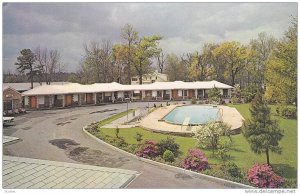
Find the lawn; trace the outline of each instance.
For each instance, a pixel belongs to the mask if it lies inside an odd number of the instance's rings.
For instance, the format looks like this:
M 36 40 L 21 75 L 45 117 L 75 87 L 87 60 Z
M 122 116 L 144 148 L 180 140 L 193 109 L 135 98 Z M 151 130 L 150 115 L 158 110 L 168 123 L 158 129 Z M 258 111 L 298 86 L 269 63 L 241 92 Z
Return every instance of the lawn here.
M 276 106 L 270 105 L 274 117 L 278 119 L 280 124 L 281 129 L 284 130 L 284 136 L 280 143 L 282 147 L 282 155 L 271 153 L 270 156 L 270 161 L 275 170 L 283 176 L 288 179 L 296 179 L 297 177 L 297 120 L 285 119 L 275 116 L 275 110 Z M 231 160 L 237 164 L 241 168 L 245 170 L 250 168 L 253 164 L 258 163 L 266 163 L 266 158 L 264 154 L 258 155 L 252 152 L 248 143 L 242 134 L 233 136 L 233 146 L 230 152 Z M 143 135 L 143 140 L 148 139 L 159 141 L 161 139 L 165 139 L 168 135 L 153 132 L 137 127 L 133 128 L 120 129 L 119 137 L 124 137 L 127 143 L 133 144 L 137 143 L 134 137 L 137 131 Z M 197 147 L 196 140 L 190 137 L 173 136 L 178 144 L 180 145 L 180 149 L 184 155 L 189 148 L 193 148 Z M 242 115 L 245 119 L 250 117 L 249 104 L 243 104 L 239 105 L 230 105 L 231 107 L 235 107 Z M 212 152 L 209 150 L 203 150 L 207 156 L 210 164 L 217 164 L 221 162 L 212 156 Z M 111 136 L 115 136 L 115 129 L 109 129 L 101 128 L 101 131 L 105 134 Z
M 98 121 L 98 126 L 100 127 L 110 123 L 113 121 L 118 119 L 121 118 L 127 114 L 127 111 L 120 113 L 105 119 L 99 122 Z M 134 111 L 134 109 L 129 109 L 128 112 L 128 114 Z

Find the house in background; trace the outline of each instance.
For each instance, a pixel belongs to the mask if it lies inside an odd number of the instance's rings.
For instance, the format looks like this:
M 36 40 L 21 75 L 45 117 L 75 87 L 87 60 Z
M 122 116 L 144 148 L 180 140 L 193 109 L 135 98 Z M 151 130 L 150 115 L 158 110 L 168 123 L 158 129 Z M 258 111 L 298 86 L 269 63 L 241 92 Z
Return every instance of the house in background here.
M 16 90 L 8 86 L 4 86 L 6 87 L 3 87 L 3 111 L 7 111 L 17 109 L 22 108 L 23 103 L 22 102 L 22 94 Z
M 168 82 L 168 78 L 167 74 L 160 73 L 156 71 L 155 72 L 143 75 L 142 80 L 142 84 L 150 84 L 156 82 Z M 138 85 L 139 83 L 139 76 L 136 76 L 131 78 L 131 85 Z

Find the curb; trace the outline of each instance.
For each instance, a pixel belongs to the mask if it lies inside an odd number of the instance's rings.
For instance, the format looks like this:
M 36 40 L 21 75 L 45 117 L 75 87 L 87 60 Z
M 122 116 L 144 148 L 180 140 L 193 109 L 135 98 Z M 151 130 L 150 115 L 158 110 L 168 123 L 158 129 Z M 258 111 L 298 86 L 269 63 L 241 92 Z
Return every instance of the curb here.
M 184 173 L 194 176 L 200 177 L 216 183 L 222 184 L 222 185 L 230 187 L 228 188 L 245 189 L 254 189 L 255 187 L 227 180 L 211 176 L 195 172 L 181 168 L 174 166 L 169 165 L 158 162 L 148 159 L 140 157 L 137 156 L 131 153 L 125 151 L 103 141 L 85 130 L 86 126 L 82 128 L 83 132 L 85 133 L 97 141 L 101 143 L 106 145 L 114 150 L 122 153 L 130 157 L 137 159 L 137 160 L 152 164 L 153 165 L 158 166 L 167 170 L 170 168 L 182 171 Z

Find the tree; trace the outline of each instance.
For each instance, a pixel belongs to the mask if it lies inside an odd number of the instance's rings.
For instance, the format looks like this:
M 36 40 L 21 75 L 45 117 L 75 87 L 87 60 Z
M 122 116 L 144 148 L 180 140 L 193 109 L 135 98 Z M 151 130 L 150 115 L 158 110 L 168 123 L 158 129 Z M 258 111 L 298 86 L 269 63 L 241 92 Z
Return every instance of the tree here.
M 93 83 L 97 82 L 100 83 L 105 82 L 110 82 L 114 81 L 114 74 L 115 76 L 113 64 L 114 66 L 114 64 L 112 60 L 113 59 L 112 52 L 112 46 L 110 40 L 104 40 L 100 43 L 94 41 L 87 45 L 85 43 L 84 48 L 86 53 L 82 62 L 82 71 L 84 75 L 89 81 L 85 83 Z
M 267 61 L 266 84 L 266 89 L 265 96 L 267 100 L 290 104 L 291 103 L 297 103 L 297 21 L 295 17 L 291 24 L 292 25 L 285 34 L 285 36 L 282 40 L 277 43 L 275 48 L 268 61 Z
M 189 67 L 189 74 L 193 81 L 199 81 L 197 80 L 203 81 L 208 79 L 212 74 L 212 70 L 210 62 L 211 61 L 211 57 L 209 49 L 210 49 L 208 45 L 206 43 L 203 48 L 203 53 L 194 52 L 191 56 L 191 63 Z
M 127 47 L 121 44 L 114 44 L 112 50 L 113 51 L 112 53 L 113 61 L 115 65 L 115 78 L 118 83 L 126 83 L 126 78 L 125 71 L 124 71 L 126 67 L 127 61 Z
M 184 63 L 181 62 L 179 57 L 177 55 L 173 54 L 168 54 L 166 58 L 166 63 L 165 72 L 168 76 L 171 82 L 172 81 L 185 80 L 185 77 L 187 73 L 187 69 L 185 68 Z
M 139 42 L 136 47 L 134 51 L 134 61 L 133 65 L 139 77 L 139 83 L 141 86 L 142 82 L 142 78 L 144 74 L 149 72 L 151 63 L 150 59 L 154 57 L 156 57 L 160 54 L 161 50 L 158 46 L 158 41 L 162 39 L 162 37 L 157 35 L 152 35 L 154 36 L 143 37 Z
M 258 93 L 255 97 L 251 103 L 250 111 L 251 115 L 251 118 L 246 120 L 243 124 L 242 128 L 242 132 L 245 137 L 249 143 L 252 151 L 258 154 L 265 153 L 267 160 L 267 164 L 270 165 L 269 155 L 270 151 L 276 153 L 281 153 L 281 147 L 279 146 L 279 142 L 283 136 L 283 131 L 279 127 L 277 120 L 271 119 L 270 109 L 264 101 L 261 93 Z
M 224 139 L 226 137 L 230 139 L 230 127 L 226 124 L 222 122 L 209 122 L 204 125 L 199 127 L 196 131 L 195 137 L 200 147 L 207 147 L 212 149 L 213 150 L 213 154 L 220 146 L 220 140 L 223 135 Z
M 163 52 L 161 52 L 161 54 L 157 56 L 158 65 L 160 73 L 163 73 L 164 69 L 165 60 L 165 56 Z
M 250 41 L 250 46 L 251 50 L 256 54 L 252 57 L 255 58 L 255 63 L 251 66 L 252 68 L 247 70 L 250 74 L 251 72 L 252 80 L 253 84 L 257 84 L 260 86 L 258 87 L 264 86 L 265 78 L 266 67 L 266 63 L 275 47 L 276 43 L 276 39 L 272 36 L 267 35 L 265 32 L 261 32 L 263 33 L 259 33 L 257 38 Z
M 58 51 L 56 50 L 52 50 L 52 49 L 48 51 L 48 49 L 46 48 L 42 49 L 39 47 L 37 47 L 35 51 L 36 61 L 41 68 L 42 72 L 46 82 L 46 84 L 50 84 L 53 78 L 53 75 L 58 71 L 60 71 L 61 64 L 60 59 L 60 55 Z
M 231 85 L 234 86 L 236 82 L 236 78 L 238 74 L 246 65 L 249 61 L 248 58 L 249 52 L 246 47 L 237 42 L 231 41 L 233 42 L 225 42 L 213 50 L 214 54 L 214 55 L 220 59 L 221 64 L 225 67 L 224 76 L 229 78 L 230 80 Z
M 132 77 L 131 70 L 131 65 L 133 61 L 132 54 L 133 47 L 137 44 L 139 38 L 138 37 L 138 32 L 135 30 L 134 29 L 132 25 L 128 24 L 127 24 L 122 28 L 121 35 L 122 39 L 126 41 L 126 45 L 127 49 L 126 51 L 127 59 L 127 64 L 126 71 L 127 77 L 126 82 L 127 84 L 131 84 L 131 75 Z
M 208 99 L 209 97 L 210 102 L 217 103 L 219 103 L 220 102 L 221 94 L 219 90 L 219 89 L 214 86 L 215 87 L 211 89 L 208 94 Z
M 34 53 L 29 49 L 24 49 L 20 51 L 21 55 L 17 58 L 18 63 L 17 61 L 15 64 L 17 67 L 18 65 L 17 69 L 21 74 L 25 73 L 30 80 L 31 84 L 31 90 L 33 87 L 33 83 L 34 77 L 35 77 L 39 76 L 42 70 L 41 71 L 41 66 L 39 66 L 35 63 L 36 61 L 36 57 Z

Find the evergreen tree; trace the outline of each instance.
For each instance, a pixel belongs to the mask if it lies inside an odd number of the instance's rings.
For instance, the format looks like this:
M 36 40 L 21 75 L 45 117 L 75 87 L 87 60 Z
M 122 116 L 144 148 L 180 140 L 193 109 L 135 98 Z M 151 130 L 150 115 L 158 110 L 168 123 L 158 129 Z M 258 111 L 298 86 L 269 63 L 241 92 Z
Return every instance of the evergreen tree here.
M 219 103 L 221 98 L 221 94 L 219 90 L 219 89 L 214 86 L 209 92 L 208 95 L 209 99 L 211 103 Z
M 255 97 L 251 104 L 250 111 L 251 115 L 251 119 L 247 119 L 244 123 L 242 127 L 242 132 L 245 137 L 250 144 L 252 151 L 258 154 L 265 153 L 267 158 L 267 164 L 271 165 L 270 164 L 269 157 L 269 153 L 272 152 L 280 154 L 281 152 L 281 147 L 279 146 L 279 142 L 283 136 L 283 131 L 279 127 L 277 120 L 271 119 L 270 109 L 262 98 L 262 94 L 259 92 Z
M 36 57 L 34 53 L 29 49 L 24 49 L 20 51 L 21 55 L 17 59 L 18 62 L 17 62 L 14 64 L 18 66 L 17 69 L 21 74 L 26 73 L 31 83 L 31 90 L 33 87 L 33 79 L 41 73 L 42 67 L 38 66 L 35 62 L 36 62 Z

